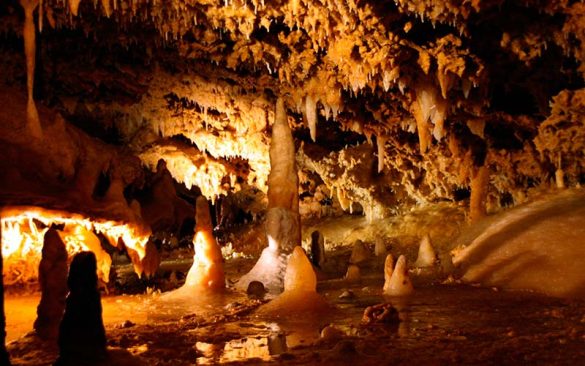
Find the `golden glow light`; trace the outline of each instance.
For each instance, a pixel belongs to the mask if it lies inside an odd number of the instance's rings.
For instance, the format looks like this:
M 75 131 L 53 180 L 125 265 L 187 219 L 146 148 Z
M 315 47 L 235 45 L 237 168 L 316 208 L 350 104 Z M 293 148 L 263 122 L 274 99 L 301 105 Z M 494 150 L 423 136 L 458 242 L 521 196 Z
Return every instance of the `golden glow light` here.
M 102 233 L 113 246 L 117 246 L 118 240 L 122 239 L 127 247 L 136 251 L 141 261 L 145 255 L 145 246 L 151 233 L 148 229 L 139 225 L 108 220 L 91 219 L 79 214 L 56 210 L 51 210 L 38 207 L 20 206 L 4 208 L 0 214 L 2 231 L 2 253 L 4 262 L 4 279 L 6 285 L 26 282 L 37 278 L 44 236 L 51 224 L 64 225 L 64 229 L 60 234 L 70 255 L 85 250 L 90 250 L 94 252 L 98 261 L 98 274 L 104 281 L 108 281 L 111 259 L 108 253 L 102 249 L 98 239 L 94 233 Z

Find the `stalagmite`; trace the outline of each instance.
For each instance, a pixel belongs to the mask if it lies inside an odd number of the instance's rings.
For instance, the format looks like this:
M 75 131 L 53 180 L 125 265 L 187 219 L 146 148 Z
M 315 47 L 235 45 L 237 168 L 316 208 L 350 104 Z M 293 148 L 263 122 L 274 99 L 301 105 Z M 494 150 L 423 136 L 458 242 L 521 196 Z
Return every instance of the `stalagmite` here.
M 318 231 L 314 231 L 311 235 L 311 261 L 314 266 L 322 269 L 325 262 L 325 255 L 324 236 Z
M 36 44 L 35 42 L 36 32 L 33 12 L 40 2 L 37 0 L 20 0 L 20 3 L 24 10 L 25 18 L 23 33 L 24 37 L 27 72 L 27 92 L 28 96 L 27 109 L 27 127 L 28 131 L 33 138 L 42 138 L 42 130 L 37 109 L 34 100 L 34 85 L 35 63 Z
M 39 281 L 41 292 L 41 299 L 37 309 L 37 318 L 34 323 L 34 328 L 38 336 L 42 339 L 56 343 L 59 329 L 59 325 L 65 308 L 65 302 L 68 291 L 67 284 L 68 265 L 67 260 L 68 256 L 66 248 L 57 231 L 51 228 L 45 233 L 42 254 L 42 258 L 39 267 Z
M 485 165 L 473 171 L 475 172 L 472 174 L 471 183 L 470 210 L 469 215 L 471 222 L 476 221 L 486 215 L 486 202 L 488 190 L 489 178 L 489 168 Z
M 383 239 L 384 238 L 379 237 L 377 238 L 376 238 L 374 251 L 376 257 L 385 256 L 387 252 L 386 245 Z
M 430 237 L 427 233 L 422 239 L 419 246 L 418 256 L 416 261 L 414 265 L 416 267 L 431 267 L 435 265 L 437 260 L 437 256 L 433 247 L 431 243 Z
M 209 206 L 205 197 L 199 196 L 196 202 L 196 221 L 195 236 L 193 240 L 195 252 L 193 265 L 188 273 L 184 287 L 192 289 L 221 289 L 225 287 L 225 280 L 223 267 L 221 250 L 214 237 L 213 237 L 211 217 L 210 215 Z
M 298 181 L 294 143 L 288 122 L 283 99 L 279 98 L 276 103 L 275 121 L 272 130 L 272 137 L 269 150 L 271 169 L 268 179 L 268 208 L 266 216 L 265 228 L 268 241 L 268 247 L 264 249 L 258 261 L 252 269 L 238 281 L 237 287 L 242 290 L 246 289 L 250 281 L 256 280 L 262 282 L 269 292 L 277 292 L 282 289 L 284 272 L 286 268 L 287 257 L 294 247 L 301 244 L 301 236 L 299 210 Z
M 354 244 L 351 255 L 349 261 L 352 264 L 358 264 L 363 262 L 369 259 L 371 254 L 369 250 L 366 246 L 361 240 L 357 240 Z
M 395 267 L 391 277 L 387 284 L 385 282 L 384 289 L 384 294 L 392 296 L 405 296 L 411 294 L 414 290 L 408 274 L 408 269 L 406 259 L 402 254 L 398 259 Z
M 345 277 L 344 276 L 345 280 L 351 283 L 355 283 L 360 281 L 361 279 L 361 272 L 359 266 L 358 266 L 354 264 L 350 264 L 348 267 Z
M 378 161 L 378 173 L 380 173 L 383 171 L 384 167 L 385 151 L 385 147 L 386 139 L 384 136 L 380 135 L 377 137 L 377 141 Z
M 265 314 L 287 314 L 298 312 L 315 312 L 327 310 L 329 307 L 325 300 L 316 292 L 317 278 L 311 264 L 302 248 L 298 246 L 294 248 L 289 260 L 284 278 L 284 292 L 272 301 L 260 308 L 259 312 Z
M 102 318 L 102 310 L 100 294 L 97 288 L 96 260 L 93 252 L 80 252 L 74 256 L 71 264 L 67 283 L 70 291 L 67 297 L 65 312 L 59 328 L 59 358 L 56 362 L 55 366 L 86 364 L 105 360 L 107 356 L 105 331 Z
M 384 265 L 384 280 L 383 291 L 384 293 L 388 293 L 390 291 L 390 287 L 392 275 L 394 270 L 394 259 L 392 255 L 393 254 L 388 254 L 386 257 Z
M 316 143 L 317 131 L 317 109 L 316 102 L 311 95 L 307 95 L 305 101 L 305 111 L 310 132 L 311 139 Z

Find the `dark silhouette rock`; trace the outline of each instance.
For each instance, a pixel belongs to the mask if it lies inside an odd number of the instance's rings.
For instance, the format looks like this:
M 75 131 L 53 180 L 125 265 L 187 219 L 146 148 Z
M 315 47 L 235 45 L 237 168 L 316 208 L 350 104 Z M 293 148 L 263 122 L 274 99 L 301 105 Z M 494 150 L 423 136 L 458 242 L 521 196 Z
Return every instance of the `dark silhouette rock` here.
M 41 292 L 41 299 L 37 309 L 37 318 L 34 324 L 34 328 L 38 336 L 42 339 L 49 341 L 57 342 L 57 338 L 59 331 L 59 326 L 65 307 L 65 302 L 68 291 L 67 284 L 67 253 L 66 248 L 58 233 L 55 229 L 51 228 L 45 233 L 42 254 L 42 258 L 39 267 L 39 281 Z
M 97 286 L 96 259 L 92 252 L 82 252 L 75 255 L 69 270 L 68 284 L 70 292 L 67 298 L 65 312 L 60 326 L 59 341 L 60 356 L 55 365 L 90 365 L 104 361 L 107 355 L 105 331 L 102 318 L 102 310 L 100 296 Z

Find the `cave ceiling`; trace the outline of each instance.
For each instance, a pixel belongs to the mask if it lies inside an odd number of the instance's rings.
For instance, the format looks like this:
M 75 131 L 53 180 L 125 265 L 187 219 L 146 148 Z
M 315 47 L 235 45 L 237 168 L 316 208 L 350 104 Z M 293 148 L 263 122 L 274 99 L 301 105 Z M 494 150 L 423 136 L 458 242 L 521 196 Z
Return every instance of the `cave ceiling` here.
M 297 146 L 303 201 L 333 195 L 344 210 L 357 201 L 369 216 L 385 216 L 397 205 L 452 200 L 465 197 L 479 168 L 485 166 L 489 174 L 488 205 L 493 208 L 524 200 L 527 189 L 561 179 L 564 186 L 582 183 L 585 109 L 585 4 L 579 1 L 427 0 L 365 1 L 325 0 L 316 1 L 154 0 L 43 0 L 36 11 L 37 42 L 35 88 L 36 101 L 58 112 L 68 121 L 108 143 L 128 148 L 154 171 L 160 158 L 165 160 L 172 177 L 188 186 L 198 186 L 207 198 L 250 187 L 265 191 L 269 168 L 268 147 L 276 96 L 284 96 Z M 1 53 L 4 65 L 1 83 L 25 89 L 26 71 L 22 41 L 23 10 L 17 1 L 9 0 L 0 5 Z

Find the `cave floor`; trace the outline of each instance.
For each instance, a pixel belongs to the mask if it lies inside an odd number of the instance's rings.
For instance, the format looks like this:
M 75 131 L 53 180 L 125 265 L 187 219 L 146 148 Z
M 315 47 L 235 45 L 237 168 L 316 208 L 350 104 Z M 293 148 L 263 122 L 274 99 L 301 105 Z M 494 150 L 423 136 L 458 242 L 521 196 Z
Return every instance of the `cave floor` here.
M 354 300 L 340 300 L 339 295 L 349 288 L 341 281 L 331 281 L 321 292 L 335 308 L 327 313 L 309 313 L 301 317 L 284 314 L 275 318 L 260 317 L 254 314 L 263 301 L 248 299 L 241 294 L 229 291 L 221 295 L 193 296 L 188 299 L 170 301 L 159 295 L 147 295 L 104 297 L 104 316 L 111 356 L 108 365 L 182 365 L 227 363 L 256 365 L 261 363 L 304 364 L 441 364 L 582 364 L 585 359 L 585 304 L 580 301 L 556 299 L 525 292 L 498 291 L 454 284 L 418 287 L 414 295 L 406 301 L 383 298 L 378 278 L 350 288 L 355 294 Z M 12 342 L 8 346 L 14 365 L 50 365 L 58 354 L 29 334 Z M 360 323 L 365 306 L 391 301 L 400 310 L 401 324 L 366 326 Z M 319 339 L 320 330 L 330 323 L 345 331 L 346 336 L 336 339 Z

